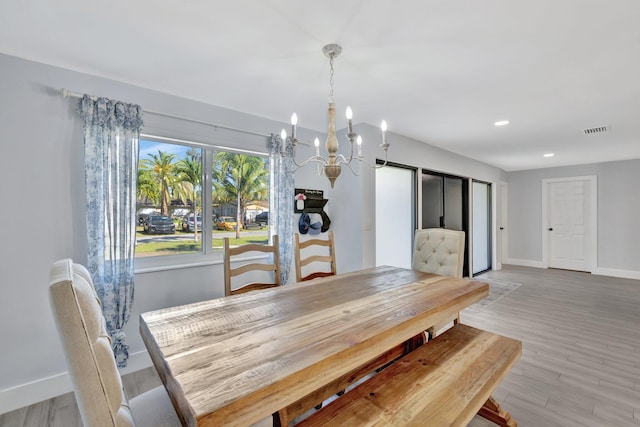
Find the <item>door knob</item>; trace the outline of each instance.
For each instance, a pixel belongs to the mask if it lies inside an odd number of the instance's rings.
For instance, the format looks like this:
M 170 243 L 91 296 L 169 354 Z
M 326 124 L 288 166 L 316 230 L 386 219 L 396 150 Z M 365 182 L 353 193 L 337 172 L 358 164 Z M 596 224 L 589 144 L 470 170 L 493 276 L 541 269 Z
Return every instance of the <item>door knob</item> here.
M 553 228 L 548 228 L 548 231 L 553 231 Z

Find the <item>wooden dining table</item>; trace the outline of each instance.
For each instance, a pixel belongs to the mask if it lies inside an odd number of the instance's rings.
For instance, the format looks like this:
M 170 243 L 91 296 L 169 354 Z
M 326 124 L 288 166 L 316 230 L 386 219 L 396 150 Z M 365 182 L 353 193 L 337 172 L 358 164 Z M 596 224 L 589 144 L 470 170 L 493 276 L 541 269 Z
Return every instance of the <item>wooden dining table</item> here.
M 488 284 L 466 279 L 458 279 L 394 267 L 382 266 L 320 279 L 143 313 L 140 318 L 140 331 L 151 358 L 184 426 L 248 425 L 279 411 L 327 384 L 374 359 L 381 354 L 440 322 L 447 320 L 466 307 L 488 296 Z

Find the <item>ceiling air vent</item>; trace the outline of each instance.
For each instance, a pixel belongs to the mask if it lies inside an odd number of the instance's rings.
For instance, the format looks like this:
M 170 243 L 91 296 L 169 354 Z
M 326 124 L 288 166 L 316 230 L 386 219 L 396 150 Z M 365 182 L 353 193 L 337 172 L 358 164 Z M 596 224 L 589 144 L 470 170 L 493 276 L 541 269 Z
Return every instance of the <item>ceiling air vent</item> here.
M 587 135 L 593 134 L 606 132 L 610 130 L 610 126 L 608 125 L 604 125 L 602 126 L 601 126 L 590 128 L 583 129 L 584 134 Z

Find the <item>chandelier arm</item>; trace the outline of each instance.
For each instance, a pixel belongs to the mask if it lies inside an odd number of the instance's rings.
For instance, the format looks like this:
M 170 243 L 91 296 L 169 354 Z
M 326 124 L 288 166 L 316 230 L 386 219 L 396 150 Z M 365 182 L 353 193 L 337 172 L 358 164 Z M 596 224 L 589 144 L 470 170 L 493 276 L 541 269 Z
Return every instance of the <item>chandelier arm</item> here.
M 291 159 L 295 167 L 292 170 L 293 173 L 297 172 L 300 169 L 304 166 L 306 165 L 307 161 L 306 161 L 302 163 L 298 163 L 295 159 L 295 147 L 294 145 L 292 152 Z
M 352 173 L 352 174 L 356 176 L 360 176 L 361 170 L 363 169 L 359 168 L 357 169 L 359 170 L 355 170 L 351 164 L 352 163 L 344 163 L 344 165 L 346 165 Z
M 353 152 L 353 141 L 350 141 L 350 156 L 348 160 L 345 160 L 346 163 L 352 163 L 350 162 L 354 159 Z M 343 157 L 344 159 L 344 156 Z
M 323 158 L 318 156 L 314 156 L 314 157 L 307 159 L 303 162 L 299 164 L 298 163 L 294 161 L 295 166 L 292 170 L 293 173 L 297 172 L 300 169 L 306 165 L 311 162 L 319 164 L 318 165 L 318 173 L 319 175 L 323 175 L 323 170 L 321 166 L 323 166 L 327 163 L 326 159 Z
M 311 162 L 314 162 L 323 164 L 323 165 L 328 163 L 328 161 L 322 157 L 320 156 L 312 156 L 301 163 L 297 163 L 293 158 L 294 164 L 298 167 L 296 168 L 300 168 Z
M 347 134 L 350 144 L 350 156 L 348 162 L 349 164 L 354 158 L 354 154 L 353 156 L 354 150 L 354 142 L 356 139 L 358 135 L 354 132 L 351 132 Z
M 293 162 L 296 167 L 293 171 L 296 171 L 310 162 L 316 162 L 326 164 L 327 160 L 322 157 L 318 155 L 315 155 L 307 159 L 301 163 L 298 163 L 296 159 L 296 153 L 295 151 L 298 139 L 294 139 L 288 138 L 291 143 L 292 147 L 292 155 L 291 157 Z
M 339 153 L 336 157 L 336 165 L 347 164 L 349 164 L 350 163 L 352 159 L 347 160 L 344 155 L 340 154 Z
M 357 134 L 352 132 L 347 134 L 350 144 L 350 155 L 348 159 L 343 155 L 339 153 L 336 157 L 336 164 L 340 164 L 344 163 L 347 164 L 351 163 L 353 159 L 358 159 L 358 157 L 354 157 L 354 142 L 357 136 Z
M 387 153 L 385 149 L 385 156 L 384 163 L 380 164 L 373 164 L 369 162 L 363 157 L 359 157 L 357 158 L 360 162 L 364 163 L 370 167 L 374 169 L 379 169 L 387 165 L 388 161 L 387 157 Z

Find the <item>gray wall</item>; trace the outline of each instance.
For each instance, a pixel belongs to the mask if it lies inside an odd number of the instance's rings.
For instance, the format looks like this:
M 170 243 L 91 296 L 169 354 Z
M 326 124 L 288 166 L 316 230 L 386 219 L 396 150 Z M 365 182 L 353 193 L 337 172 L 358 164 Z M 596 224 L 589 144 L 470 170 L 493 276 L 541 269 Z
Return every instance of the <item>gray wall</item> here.
M 637 187 L 640 182 L 640 160 L 623 161 L 565 167 L 542 169 L 508 173 L 508 206 L 509 258 L 519 263 L 542 263 L 542 179 L 597 175 L 598 219 L 598 253 L 597 272 L 633 277 L 640 272 L 640 222 L 637 217 L 640 210 L 640 192 Z
M 0 105 L 0 144 L 3 154 L 3 166 L 0 170 L 0 181 L 3 206 L 0 212 L 4 243 L 0 248 L 0 276 L 2 280 L 2 296 L 0 300 L 0 413 L 71 390 L 66 366 L 48 302 L 48 276 L 51 262 L 68 256 L 81 263 L 86 262 L 85 200 L 82 125 L 75 113 L 77 99 L 60 96 L 61 88 L 137 103 L 148 109 L 226 125 L 266 134 L 279 132 L 284 124 L 115 82 L 0 54 L 0 90 L 3 96 Z M 221 264 L 216 264 L 136 275 L 136 298 L 131 320 L 125 329 L 132 354 L 132 369 L 149 363 L 138 332 L 138 317 L 141 312 L 224 295 Z M 218 130 L 211 127 L 145 113 L 144 132 L 192 138 L 196 141 L 266 151 L 266 138 Z M 318 180 L 309 170 L 301 170 L 296 177 L 299 185 L 316 189 Z M 301 136 L 312 140 L 317 134 L 300 129 Z M 340 211 L 335 211 L 332 217 L 337 224 L 349 221 L 340 219 Z M 349 243 L 343 239 L 344 252 L 350 252 Z
M 51 262 L 68 256 L 81 263 L 86 262 L 85 201 L 82 126 L 75 112 L 76 99 L 60 97 L 60 88 L 137 103 L 144 108 L 267 134 L 280 132 L 283 123 L 192 101 L 141 88 L 0 54 L 0 92 L 4 96 L 0 105 L 0 145 L 3 151 L 3 166 L 0 170 L 0 180 L 3 208 L 0 213 L 4 242 L 0 249 L 0 276 L 2 280 L 2 297 L 0 301 L 0 413 L 55 396 L 71 390 L 66 366 L 48 303 L 48 276 Z M 296 173 L 296 187 L 324 190 L 329 202 L 327 207 L 335 234 L 339 272 L 345 272 L 375 265 L 374 245 L 375 195 L 373 170 L 363 169 L 361 176 L 354 176 L 346 169 L 339 178 L 333 191 L 325 178 L 317 176 L 313 164 Z M 138 333 L 138 317 L 141 312 L 221 296 L 223 292 L 221 264 L 213 263 L 209 265 L 136 274 L 136 297 L 131 320 L 125 329 L 131 349 L 131 370 L 149 365 L 149 361 Z M 396 135 L 390 135 L 392 161 L 496 182 L 503 178 L 503 173 L 496 168 Z M 212 129 L 208 126 L 146 114 L 144 133 L 191 138 L 200 142 L 265 151 L 264 138 Z M 357 125 L 365 140 L 365 152 L 372 162 L 378 151 L 379 130 L 367 125 Z M 300 128 L 300 137 L 312 142 L 315 133 Z M 309 157 L 313 151 L 312 147 L 300 146 L 299 157 Z

